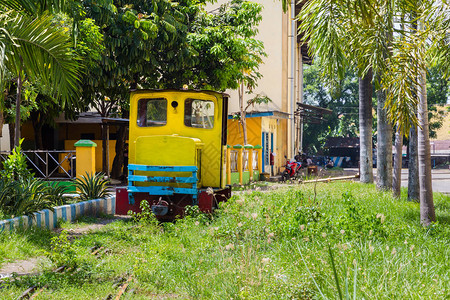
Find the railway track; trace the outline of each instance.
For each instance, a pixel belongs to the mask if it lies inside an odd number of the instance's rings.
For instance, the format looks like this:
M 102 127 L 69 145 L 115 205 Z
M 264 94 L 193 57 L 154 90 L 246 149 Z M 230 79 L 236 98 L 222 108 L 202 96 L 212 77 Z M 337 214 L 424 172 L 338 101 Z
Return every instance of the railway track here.
M 116 288 L 116 292 L 108 294 L 104 299 L 105 300 L 118 300 L 124 295 L 128 288 L 133 278 L 133 275 L 129 275 L 127 279 L 124 278 L 126 277 L 121 277 L 115 285 L 112 286 Z M 129 293 L 133 293 L 133 290 L 130 290 Z
M 126 293 L 133 293 L 133 290 L 128 291 L 128 288 L 133 279 L 133 275 L 120 277 L 113 285 L 113 291 L 107 295 L 104 299 L 107 300 L 119 300 Z M 43 292 L 48 288 L 47 284 L 41 287 L 37 285 L 31 286 L 22 293 L 16 300 L 31 299 L 35 299 Z M 95 256 L 97 259 L 101 259 L 106 254 L 110 253 L 110 249 L 102 246 L 96 246 L 91 248 L 91 255 Z M 52 272 L 62 274 L 70 272 L 76 273 L 78 270 L 64 265 L 53 270 Z
M 17 299 L 17 300 L 28 299 L 34 299 L 46 289 L 47 289 L 48 285 L 44 285 L 44 286 L 40 288 L 36 285 L 30 287 L 21 294 Z M 54 273 L 59 273 L 63 274 L 67 271 L 69 271 L 73 268 L 66 268 L 68 267 L 64 265 L 52 271 Z

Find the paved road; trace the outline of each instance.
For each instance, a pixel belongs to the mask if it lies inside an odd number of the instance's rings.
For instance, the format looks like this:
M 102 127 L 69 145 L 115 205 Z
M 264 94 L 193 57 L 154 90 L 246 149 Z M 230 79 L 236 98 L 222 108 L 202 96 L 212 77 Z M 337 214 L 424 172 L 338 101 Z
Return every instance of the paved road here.
M 432 170 L 432 179 L 433 191 L 448 194 L 450 194 L 450 170 L 440 169 L 436 169 L 438 170 Z M 402 181 L 401 185 L 406 188 L 408 184 L 408 169 L 402 169 Z
M 432 179 L 433 191 L 448 194 L 450 195 L 450 170 L 446 169 L 432 169 Z M 402 186 L 407 188 L 408 182 L 408 169 L 402 169 Z M 358 169 L 351 168 L 345 169 L 345 171 L 349 173 L 357 173 Z M 374 178 L 376 178 L 376 168 L 374 168 Z

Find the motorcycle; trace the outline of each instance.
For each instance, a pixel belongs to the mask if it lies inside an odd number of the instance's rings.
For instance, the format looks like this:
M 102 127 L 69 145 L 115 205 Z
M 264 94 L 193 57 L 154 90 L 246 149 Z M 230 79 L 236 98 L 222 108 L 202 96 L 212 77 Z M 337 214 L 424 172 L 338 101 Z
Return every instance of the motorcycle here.
M 299 174 L 300 171 L 303 166 L 302 162 L 297 160 L 296 161 L 292 161 L 288 160 L 286 156 L 285 157 L 287 160 L 285 165 L 285 169 L 282 174 L 282 181 L 286 181 L 291 179 L 292 178 L 296 178 Z

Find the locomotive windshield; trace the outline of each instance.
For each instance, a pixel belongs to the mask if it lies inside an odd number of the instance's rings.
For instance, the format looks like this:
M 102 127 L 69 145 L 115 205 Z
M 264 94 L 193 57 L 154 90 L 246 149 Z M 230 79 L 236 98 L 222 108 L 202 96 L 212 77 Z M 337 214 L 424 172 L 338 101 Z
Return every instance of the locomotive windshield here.
M 153 127 L 162 126 L 166 125 L 167 121 L 167 100 L 163 98 L 157 98 L 153 99 L 140 99 L 138 102 L 138 108 L 137 125 L 140 127 Z
M 185 125 L 189 127 L 211 129 L 214 127 L 214 102 L 212 101 L 193 99 L 187 99 L 185 102 L 185 110 L 184 121 Z

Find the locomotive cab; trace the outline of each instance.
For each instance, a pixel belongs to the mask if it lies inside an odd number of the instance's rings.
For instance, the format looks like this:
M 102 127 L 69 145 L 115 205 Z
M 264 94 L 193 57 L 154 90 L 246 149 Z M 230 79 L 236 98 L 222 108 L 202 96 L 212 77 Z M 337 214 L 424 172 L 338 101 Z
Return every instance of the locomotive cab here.
M 227 107 L 228 95 L 210 91 L 138 90 L 131 92 L 130 99 L 128 187 L 117 192 L 117 213 L 125 213 L 129 210 L 138 211 L 141 200 L 147 200 L 156 216 L 162 220 L 171 220 L 184 214 L 184 207 L 188 205 L 198 205 L 203 212 L 210 212 L 218 201 L 223 201 L 230 196 L 230 189 L 225 186 L 226 166 L 226 141 Z

